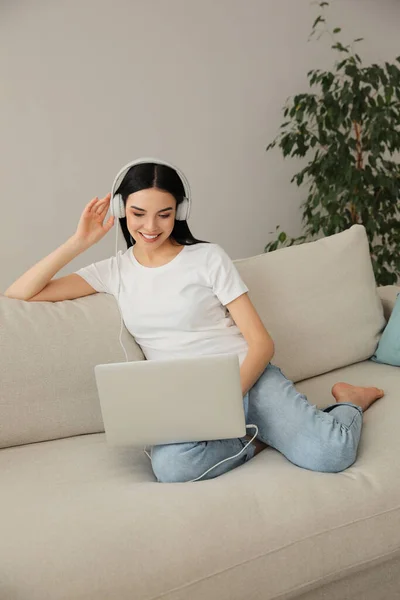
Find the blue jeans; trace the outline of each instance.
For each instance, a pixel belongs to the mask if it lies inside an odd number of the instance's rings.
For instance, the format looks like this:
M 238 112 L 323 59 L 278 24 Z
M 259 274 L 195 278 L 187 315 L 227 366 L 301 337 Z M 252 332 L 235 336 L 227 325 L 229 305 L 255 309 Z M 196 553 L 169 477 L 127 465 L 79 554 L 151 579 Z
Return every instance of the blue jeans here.
M 288 380 L 278 367 L 269 363 L 260 377 L 244 397 L 244 410 L 247 424 L 255 424 L 258 428 L 258 439 L 282 453 L 288 460 L 300 467 L 314 471 L 329 472 L 339 472 L 345 470 L 355 462 L 362 428 L 363 412 L 362 408 L 351 403 L 336 403 L 322 410 L 309 403 L 304 395 L 297 391 L 292 381 Z M 249 442 L 244 438 L 157 445 L 152 447 L 151 454 L 153 472 L 159 482 L 187 482 L 200 476 L 208 469 L 220 461 L 238 453 Z M 255 446 L 251 443 L 241 455 L 218 466 L 205 475 L 203 479 L 214 478 L 239 466 L 253 458 L 255 453 Z M 254 435 L 256 429 L 250 427 L 246 433 Z

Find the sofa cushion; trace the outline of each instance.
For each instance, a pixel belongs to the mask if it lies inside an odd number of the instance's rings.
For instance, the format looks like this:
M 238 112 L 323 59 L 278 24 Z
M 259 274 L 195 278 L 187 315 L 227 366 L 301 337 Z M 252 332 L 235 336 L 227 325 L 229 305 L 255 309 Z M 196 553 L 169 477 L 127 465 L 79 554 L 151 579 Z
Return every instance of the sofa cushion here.
M 235 260 L 235 265 L 249 289 L 249 295 L 275 343 L 275 355 L 273 361 L 295 382 L 347 365 L 365 360 L 373 355 L 385 324 L 382 303 L 378 294 L 369 252 L 368 239 L 363 225 L 354 225 L 346 231 L 311 242 L 244 259 Z
M 380 297 L 383 307 L 385 320 L 388 321 L 390 317 L 397 299 L 397 296 L 400 292 L 400 280 L 398 285 L 392 285 L 382 286 L 378 287 L 378 293 Z
M 71 301 L 53 302 L 27 302 L 0 296 L 0 448 L 9 446 L 59 438 L 81 434 L 104 431 L 94 374 L 94 365 L 101 363 L 125 361 L 125 356 L 119 342 L 120 316 L 114 297 L 104 294 L 97 294 Z M 130 360 L 144 360 L 143 354 L 130 334 L 123 328 L 122 340 Z
M 399 293 L 389 320 L 384 330 L 375 353 L 372 358 L 373 361 L 389 364 L 395 366 L 400 366 L 400 293 Z
M 332 403 L 331 387 L 337 381 L 382 387 L 386 394 L 363 414 L 364 424 L 356 462 L 343 473 L 314 472 L 296 466 L 270 446 L 247 463 L 215 479 L 185 484 L 160 484 L 155 481 L 149 460 L 141 450 L 107 447 L 104 434 L 89 435 L 5 449 L 0 452 L 0 481 L 1 497 L 0 528 L 3 542 L 0 546 L 0 598 L 6 600 L 203 600 L 286 599 L 301 596 L 314 587 L 320 590 L 313 598 L 378 600 L 398 598 L 388 592 L 391 577 L 400 588 L 399 523 L 400 438 L 398 434 L 400 373 L 398 368 L 367 361 L 299 383 L 297 388 L 308 395 L 308 400 L 322 408 Z M 390 559 L 390 555 L 397 559 L 389 579 L 381 579 L 377 564 Z M 341 594 L 325 595 L 320 587 L 342 579 Z

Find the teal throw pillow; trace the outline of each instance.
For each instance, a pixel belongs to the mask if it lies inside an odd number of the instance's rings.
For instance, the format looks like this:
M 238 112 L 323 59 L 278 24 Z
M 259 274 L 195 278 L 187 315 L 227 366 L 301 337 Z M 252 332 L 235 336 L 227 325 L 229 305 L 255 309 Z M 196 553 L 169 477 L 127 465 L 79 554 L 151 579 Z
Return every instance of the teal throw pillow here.
M 383 332 L 374 355 L 370 358 L 375 362 L 389 364 L 395 366 L 400 366 L 400 293 L 398 293 L 394 307 L 387 324 Z

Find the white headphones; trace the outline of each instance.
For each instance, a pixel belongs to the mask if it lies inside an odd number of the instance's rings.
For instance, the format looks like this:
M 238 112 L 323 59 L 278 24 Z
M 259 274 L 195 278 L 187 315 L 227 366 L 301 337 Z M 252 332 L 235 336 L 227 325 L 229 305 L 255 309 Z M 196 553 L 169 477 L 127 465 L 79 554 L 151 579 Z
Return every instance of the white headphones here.
M 185 196 L 182 202 L 177 207 L 176 215 L 175 219 L 181 221 L 188 220 L 190 214 L 191 204 L 191 192 L 189 183 L 185 175 L 180 169 L 168 162 L 159 159 L 148 157 L 138 159 L 127 164 L 120 170 L 115 179 L 111 189 L 110 214 L 116 218 L 125 218 L 125 206 L 121 195 L 119 194 L 114 195 L 126 174 L 130 168 L 136 165 L 148 163 L 153 163 L 166 166 L 174 169 L 180 178 L 184 187 L 185 192 Z

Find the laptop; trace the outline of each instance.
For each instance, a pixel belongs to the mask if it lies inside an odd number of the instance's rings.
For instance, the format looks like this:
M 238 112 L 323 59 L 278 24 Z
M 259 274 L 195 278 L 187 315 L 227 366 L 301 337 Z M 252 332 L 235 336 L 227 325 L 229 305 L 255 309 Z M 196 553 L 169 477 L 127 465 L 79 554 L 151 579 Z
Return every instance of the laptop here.
M 115 446 L 143 446 L 198 441 L 219 440 L 246 436 L 246 427 L 240 376 L 239 357 L 233 354 L 218 354 L 196 357 L 160 360 L 142 360 L 131 362 L 100 364 L 94 367 L 96 382 L 105 430 L 107 444 Z

